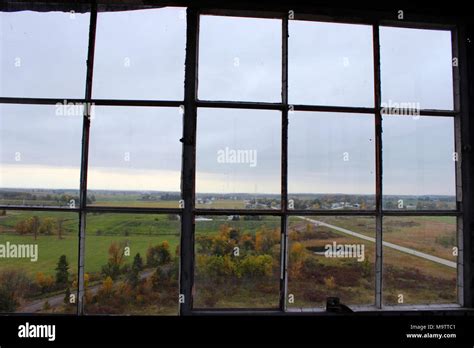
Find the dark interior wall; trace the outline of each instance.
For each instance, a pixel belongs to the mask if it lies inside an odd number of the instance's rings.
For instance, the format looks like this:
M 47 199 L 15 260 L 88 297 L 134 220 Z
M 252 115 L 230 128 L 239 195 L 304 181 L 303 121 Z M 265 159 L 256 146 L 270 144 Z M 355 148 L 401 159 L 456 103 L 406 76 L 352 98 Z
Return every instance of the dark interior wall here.
M 438 17 L 443 23 L 448 19 L 462 19 L 468 22 L 471 19 L 468 2 L 458 2 L 454 4 L 450 2 L 439 2 L 422 0 L 412 1 L 403 0 L 393 1 L 360 1 L 340 0 L 336 1 L 320 0 L 262 0 L 258 1 L 240 0 L 228 0 L 224 1 L 212 0 L 176 0 L 172 1 L 148 0 L 96 0 L 99 11 L 108 10 L 119 7 L 126 9 L 149 7 L 178 6 L 209 8 L 247 9 L 259 11 L 286 11 L 290 9 L 296 12 L 321 12 L 340 15 L 348 12 L 359 11 L 365 15 L 371 14 L 380 15 L 376 12 L 386 12 L 387 19 L 400 9 L 405 11 L 408 20 L 420 15 Z M 33 9 L 39 11 L 61 10 L 68 11 L 72 9 L 78 12 L 88 12 L 90 3 L 95 0 L 45 1 L 17 0 L 11 0 L 0 3 L 0 10 L 5 11 L 14 11 L 28 9 Z M 43 6 L 47 1 L 48 7 Z
M 474 25 L 472 22 L 466 25 L 466 37 L 464 39 L 466 43 L 466 59 L 467 73 L 464 77 L 468 83 L 468 116 L 466 122 L 466 127 L 469 133 L 464 148 L 464 159 L 467 159 L 469 166 L 464 184 L 465 193 L 468 197 L 470 204 L 465 212 L 468 221 L 468 227 L 464 230 L 468 234 L 469 242 L 467 246 L 469 249 L 469 258 L 465 261 L 469 263 L 469 278 L 467 281 L 470 289 L 470 300 L 469 307 L 474 307 L 474 221 L 474 186 L 473 182 L 474 172 L 474 157 L 473 152 L 474 148 L 474 144 L 473 140 L 474 136 L 474 72 Z

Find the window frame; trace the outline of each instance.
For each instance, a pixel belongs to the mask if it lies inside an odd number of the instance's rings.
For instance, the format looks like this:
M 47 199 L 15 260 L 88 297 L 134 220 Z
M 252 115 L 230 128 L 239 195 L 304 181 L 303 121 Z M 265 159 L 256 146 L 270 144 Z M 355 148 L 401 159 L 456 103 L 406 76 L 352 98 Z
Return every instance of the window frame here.
M 64 12 L 76 7 L 78 11 L 90 12 L 89 40 L 85 95 L 80 99 L 68 99 L 68 101 L 102 106 L 140 106 L 184 108 L 183 123 L 181 174 L 181 193 L 183 208 L 144 208 L 87 206 L 87 182 L 90 122 L 90 108 L 85 108 L 82 133 L 80 196 L 80 205 L 74 208 L 0 205 L 1 210 L 72 211 L 79 213 L 79 254 L 78 273 L 79 277 L 77 315 L 83 315 L 85 239 L 86 214 L 97 212 L 155 214 L 179 214 L 181 222 L 180 294 L 185 296 L 180 306 L 180 315 L 215 313 L 219 314 L 265 312 L 277 314 L 293 312 L 285 307 L 288 296 L 287 275 L 288 253 L 288 217 L 293 216 L 335 215 L 352 216 L 370 216 L 376 218 L 375 306 L 364 310 L 391 310 L 382 304 L 382 276 L 383 262 L 382 247 L 383 237 L 382 224 L 384 216 L 456 216 L 459 254 L 457 264 L 458 304 L 453 304 L 450 309 L 473 306 L 472 272 L 474 267 L 469 248 L 471 244 L 471 232 L 469 228 L 473 218 L 466 213 L 473 210 L 472 187 L 469 167 L 471 159 L 467 156 L 467 162 L 462 158 L 472 137 L 467 128 L 469 117 L 468 81 L 464 78 L 468 73 L 465 29 L 461 22 L 449 20 L 444 24 L 437 23 L 440 19 L 435 17 L 412 15 L 410 21 L 397 21 L 394 13 L 339 9 L 336 16 L 331 8 L 306 8 L 295 10 L 294 18 L 289 19 L 291 8 L 277 5 L 275 10 L 263 11 L 257 6 L 252 10 L 249 5 L 224 7 L 219 9 L 198 5 L 186 8 L 186 42 L 184 88 L 184 99 L 176 101 L 162 100 L 139 100 L 93 99 L 92 94 L 92 84 L 97 17 L 98 11 L 110 11 L 112 7 L 92 2 L 86 5 L 59 5 Z M 454 119 L 455 150 L 459 157 L 455 167 L 456 187 L 456 209 L 412 211 L 386 210 L 382 208 L 383 189 L 381 89 L 380 64 L 380 43 L 379 30 L 380 26 L 447 30 L 451 32 L 452 57 L 459 58 L 458 66 L 453 66 L 453 110 L 420 110 L 420 116 L 449 117 Z M 279 210 L 227 209 L 205 209 L 195 208 L 196 137 L 197 111 L 199 107 L 268 110 L 281 111 L 281 205 Z M 374 133 L 375 137 L 375 193 L 376 207 L 372 210 L 343 211 L 317 210 L 288 210 L 288 113 L 292 111 L 337 112 L 375 115 Z M 194 280 L 194 217 L 200 215 L 268 215 L 281 217 L 281 269 L 279 310 L 251 309 L 213 309 L 199 310 L 193 308 L 192 299 Z M 298 20 L 353 24 L 364 24 L 372 26 L 374 69 L 374 107 L 323 106 L 319 105 L 289 105 L 288 100 L 288 22 L 293 19 Z M 198 100 L 199 15 L 224 15 L 241 17 L 270 18 L 281 20 L 282 34 L 281 101 L 277 103 L 204 100 Z M 0 103 L 53 105 L 64 100 L 52 98 L 26 98 L 0 97 Z M 5 11 L 40 10 L 39 6 L 11 1 Z M 396 310 L 427 308 L 446 309 L 443 305 L 424 306 L 399 306 Z M 156 6 L 123 5 L 123 9 L 154 8 L 161 6 L 158 1 Z M 177 2 L 184 6 L 189 5 L 185 2 Z

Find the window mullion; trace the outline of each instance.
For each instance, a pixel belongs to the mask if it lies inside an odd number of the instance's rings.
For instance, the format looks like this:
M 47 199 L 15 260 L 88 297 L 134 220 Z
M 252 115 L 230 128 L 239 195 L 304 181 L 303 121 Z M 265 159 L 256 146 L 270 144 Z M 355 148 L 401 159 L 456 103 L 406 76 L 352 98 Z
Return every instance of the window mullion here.
M 288 172 L 288 18 L 286 15 L 282 20 L 282 89 L 281 93 L 282 101 L 282 122 L 281 165 L 281 173 L 282 177 L 281 182 L 281 208 L 283 213 L 281 221 L 281 257 L 280 302 L 280 310 L 285 311 L 288 295 L 288 233 L 287 229 L 288 225 L 288 217 L 286 213 L 288 206 L 288 200 L 287 196 L 288 190 L 288 180 L 287 176 Z
M 185 83 L 183 131 L 183 147 L 181 183 L 182 198 L 184 201 L 184 206 L 181 225 L 180 268 L 180 314 L 185 315 L 190 314 L 192 307 L 192 292 L 194 273 L 194 217 L 195 195 L 195 176 L 196 154 L 196 130 L 197 114 L 196 99 L 197 99 L 198 63 L 199 13 L 195 8 L 187 8 L 186 48 L 185 69 Z
M 382 216 L 382 126 L 381 103 L 381 89 L 380 66 L 380 49 L 379 24 L 375 23 L 373 26 L 373 48 L 374 70 L 374 91 L 375 113 L 375 140 L 376 178 L 375 182 L 376 188 L 376 244 L 375 281 L 375 303 L 377 308 L 382 308 L 382 279 L 383 261 Z
M 91 112 L 92 84 L 96 33 L 97 15 L 97 5 L 94 3 L 91 8 L 89 35 L 89 43 L 87 61 L 87 69 L 86 82 L 85 99 L 82 135 L 81 160 L 80 185 L 79 239 L 78 266 L 78 287 L 77 291 L 78 307 L 78 314 L 81 315 L 84 313 L 84 277 L 85 255 L 85 242 L 86 220 L 87 192 L 87 175 L 88 167 L 89 145 L 90 117 Z

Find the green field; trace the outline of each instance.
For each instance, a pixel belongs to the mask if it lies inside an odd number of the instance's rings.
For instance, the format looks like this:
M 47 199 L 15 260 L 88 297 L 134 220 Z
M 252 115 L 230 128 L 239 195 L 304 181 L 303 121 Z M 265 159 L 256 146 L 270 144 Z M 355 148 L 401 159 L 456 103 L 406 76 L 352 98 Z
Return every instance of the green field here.
M 374 269 L 375 253 L 374 244 L 325 226 L 314 226 L 299 217 L 290 217 L 289 222 L 290 243 L 289 252 L 289 290 L 295 297 L 295 302 L 289 306 L 298 308 L 323 306 L 326 296 L 338 295 L 347 304 L 372 304 L 374 291 Z M 271 273 L 266 279 L 246 281 L 230 274 L 221 278 L 212 278 L 199 271 L 195 279 L 195 305 L 202 307 L 273 307 L 277 305 L 278 296 L 280 249 L 279 241 L 280 218 L 275 216 L 251 217 L 205 216 L 206 220 L 197 219 L 195 226 L 195 237 L 209 237 L 208 242 L 221 250 L 229 245 L 242 245 L 245 235 L 256 243 L 256 235 L 263 232 L 276 235 L 269 250 L 261 251 L 254 243 L 252 251 L 242 255 L 270 255 L 273 264 Z M 120 267 L 131 266 L 137 252 L 145 262 L 149 248 L 159 246 L 166 241 L 174 264 L 179 259 L 176 253 L 180 240 L 180 223 L 178 215 L 166 214 L 133 214 L 89 213 L 87 217 L 85 247 L 85 272 L 91 276 L 91 286 L 98 288 L 106 278 L 102 273 L 110 258 L 109 248 L 114 244 L 128 247 L 131 254 L 124 256 Z M 66 255 L 69 265 L 70 280 L 77 276 L 78 258 L 78 213 L 56 212 L 7 211 L 6 216 L 0 216 L 0 244 L 38 244 L 39 256 L 37 263 L 26 259 L 0 259 L 0 271 L 11 269 L 22 269 L 33 281 L 39 272 L 55 277 L 57 264 L 61 255 Z M 401 292 L 405 297 L 405 304 L 446 303 L 456 303 L 456 270 L 434 262 L 391 249 L 384 248 L 384 299 L 387 304 L 396 304 L 397 297 Z M 452 217 L 386 217 L 384 221 L 384 240 L 448 260 L 455 261 L 452 250 L 456 243 L 456 219 Z M 89 299 L 93 305 L 90 310 L 95 313 L 113 312 L 115 306 L 121 306 L 121 310 L 137 313 L 172 312 L 177 291 L 176 277 L 162 284 L 164 292 L 160 294 L 151 290 L 151 273 L 155 268 L 147 267 L 146 287 L 131 294 L 123 286 L 127 273 L 122 273 L 113 283 L 117 293 L 129 294 L 133 299 L 128 306 L 106 300 Z M 353 260 L 329 259 L 315 254 L 314 250 L 334 241 L 340 244 L 365 244 L 366 263 L 360 263 Z M 351 216 L 320 216 L 310 218 L 359 233 L 366 236 L 375 237 L 375 219 L 371 217 Z M 38 233 L 36 241 L 33 233 L 19 234 L 17 224 L 30 220 L 34 215 L 42 223 L 50 218 L 53 223 L 59 219 L 63 221 L 61 239 L 53 226 L 49 234 Z M 223 230 L 223 226 L 238 230 L 241 239 L 230 244 Z M 202 269 L 207 269 L 203 260 L 216 261 L 208 249 L 200 260 Z M 154 301 L 166 301 L 173 306 L 155 308 Z M 60 290 L 52 290 L 50 294 L 34 295 L 34 298 L 55 295 Z M 302 244 L 297 256 L 292 248 L 296 243 Z M 196 256 L 200 257 L 201 250 L 196 241 Z M 112 205 L 122 202 L 107 202 Z M 218 273 L 223 270 L 213 269 Z M 211 267 L 222 267 L 215 264 Z

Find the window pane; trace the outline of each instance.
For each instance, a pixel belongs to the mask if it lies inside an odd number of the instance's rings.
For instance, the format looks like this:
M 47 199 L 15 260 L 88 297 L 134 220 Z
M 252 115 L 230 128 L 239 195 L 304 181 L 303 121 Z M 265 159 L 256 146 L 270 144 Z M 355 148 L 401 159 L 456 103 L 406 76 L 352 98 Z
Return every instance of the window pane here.
M 302 21 L 290 20 L 289 25 L 289 73 L 289 103 L 296 104 L 329 105 L 374 107 L 374 92 L 372 30 L 372 26 Z
M 387 116 L 383 116 L 383 166 L 384 194 L 383 201 L 385 209 L 413 209 L 424 210 L 447 209 L 456 209 L 455 186 L 454 125 L 454 119 L 449 117 Z
M 223 208 L 234 208 L 267 209 L 279 207 L 280 201 L 281 180 L 280 176 L 281 146 L 281 112 L 271 111 L 224 109 L 198 109 L 196 182 L 197 202 L 198 208 L 218 209 Z
M 194 287 L 195 291 L 193 303 L 194 308 L 278 308 L 279 299 L 280 261 L 280 225 L 281 221 L 279 217 L 247 216 L 235 216 L 204 216 L 196 217 L 195 230 L 195 270 Z
M 86 69 L 88 38 L 90 15 L 86 14 L 62 12 L 42 12 L 20 11 L 18 12 L 0 12 L 1 39 L 0 62 L 0 96 L 17 97 L 58 98 L 83 98 L 85 91 Z
M 387 27 L 381 27 L 380 31 L 382 98 L 383 103 L 388 106 L 392 103 L 392 107 L 400 107 L 400 103 L 414 103 L 415 108 L 449 110 L 453 109 L 453 93 L 451 31 L 427 30 Z
M 85 270 L 85 310 L 87 314 L 128 314 L 151 315 L 176 315 L 178 311 L 179 285 L 179 254 L 180 224 L 178 215 L 118 214 L 92 214 L 87 215 Z
M 205 100 L 236 100 L 245 101 L 276 102 L 281 101 L 281 20 L 210 16 L 200 16 L 199 67 L 199 98 Z
M 91 125 L 88 182 L 88 203 L 98 205 L 119 206 L 156 207 L 178 207 L 180 196 L 180 177 L 182 148 L 180 140 L 182 136 L 182 117 L 178 108 L 130 107 L 95 107 Z
M 375 290 L 375 219 L 371 217 L 339 216 L 295 217 L 290 217 L 289 230 L 289 251 L 288 286 L 289 297 L 287 304 L 289 308 L 325 307 L 327 297 L 339 297 L 342 304 L 350 305 L 373 305 Z
M 375 209 L 375 159 L 374 136 L 374 115 L 303 112 L 293 112 L 289 116 L 288 173 L 288 189 L 291 209 Z
M 457 264 L 457 248 L 456 217 L 431 217 L 425 216 L 423 217 L 385 217 L 383 225 L 384 245 L 384 269 L 383 273 L 384 295 L 384 305 L 457 303 Z
M 82 127 L 83 110 L 81 106 L 65 106 L 61 104 L 57 106 L 1 104 L 0 112 L 0 204 L 23 205 L 78 206 L 79 202 L 78 193 L 79 187 Z
M 94 66 L 94 84 L 93 93 L 95 98 L 115 99 L 164 100 L 182 100 L 184 93 L 184 71 L 186 20 L 185 9 L 179 8 L 162 8 L 130 11 L 102 12 L 98 14 L 97 27 L 96 48 Z
M 73 314 L 77 313 L 77 300 L 78 240 L 78 215 L 74 213 L 66 213 L 31 211 L 9 211 L 1 210 L 0 215 L 0 312 L 35 313 L 62 313 Z

